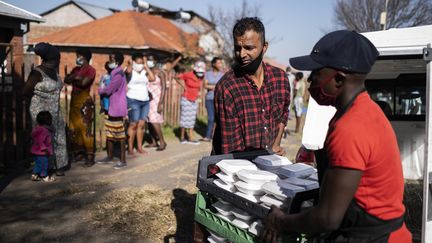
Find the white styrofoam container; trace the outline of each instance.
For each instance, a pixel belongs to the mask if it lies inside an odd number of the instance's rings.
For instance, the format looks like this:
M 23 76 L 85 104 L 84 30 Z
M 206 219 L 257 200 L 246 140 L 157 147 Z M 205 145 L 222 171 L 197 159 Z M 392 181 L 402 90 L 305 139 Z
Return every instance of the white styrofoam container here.
M 227 216 L 225 216 L 219 213 L 214 214 L 216 215 L 222 219 L 223 219 L 228 222 L 231 222 L 234 218 L 234 216 L 232 214 Z
M 284 182 L 285 182 L 298 186 L 305 188 L 306 190 L 310 190 L 314 189 L 319 188 L 319 185 L 317 181 L 316 181 L 305 179 L 294 177 L 290 177 L 292 178 L 288 178 L 281 180 Z
M 249 228 L 248 231 L 253 234 L 257 236 L 260 234 L 264 227 L 261 221 L 262 220 L 258 220 L 253 222 L 252 223 Z
M 225 204 L 222 203 L 218 201 L 218 202 L 212 204 L 212 205 L 218 212 L 224 216 L 227 216 L 232 215 L 232 206 Z
M 279 207 L 281 207 L 284 203 L 284 201 L 278 199 L 272 195 L 270 194 L 266 194 L 261 197 L 260 196 L 260 201 L 267 206 L 269 206 L 269 207 L 273 205 Z
M 235 194 L 248 200 L 252 202 L 257 203 L 259 202 L 259 197 L 261 196 L 257 196 L 243 193 L 243 192 L 238 191 L 236 192 L 235 193 Z
M 293 198 L 296 193 L 306 190 L 302 187 L 297 186 L 281 181 L 276 181 L 278 182 L 272 181 L 274 182 L 268 182 L 264 184 L 262 188 L 264 192 L 270 194 L 274 196 L 278 199 L 280 200 L 284 200 L 287 198 Z
M 265 182 L 272 181 L 276 180 L 279 177 L 275 174 L 267 171 L 261 170 L 239 170 L 241 171 L 237 172 L 237 177 L 243 181 L 250 184 L 254 184 L 261 185 L 265 183 Z
M 242 229 L 248 229 L 250 226 L 251 222 L 245 221 L 241 219 L 237 218 L 236 218 L 232 220 L 231 223 L 238 227 Z
M 250 221 L 252 219 L 252 215 L 251 215 L 247 212 L 240 209 L 236 207 L 233 207 L 231 212 L 232 212 L 233 215 L 237 218 L 241 219 L 245 221 Z
M 292 164 L 292 162 L 287 158 L 286 157 L 275 154 L 271 154 L 273 155 L 267 155 L 259 156 L 255 159 L 253 160 L 257 165 L 272 166 L 282 166 Z
M 307 179 L 315 181 L 318 181 L 318 173 L 313 173 L 315 174 L 310 175 Z
M 282 178 L 299 177 L 307 177 L 315 173 L 315 169 L 311 166 L 303 163 L 297 163 L 290 165 L 284 166 L 278 169 L 276 173 Z
M 235 183 L 233 182 L 237 181 L 237 179 L 235 175 L 234 174 L 230 175 L 226 174 L 222 172 L 220 172 L 216 174 L 217 177 L 223 181 L 228 184 L 229 183 Z
M 262 187 L 262 185 L 253 184 L 247 183 L 243 181 L 238 181 L 234 183 L 234 184 L 238 191 L 240 191 L 246 194 L 253 195 L 260 195 L 264 194 Z
M 226 173 L 224 174 L 232 175 L 243 169 L 245 169 L 256 170 L 257 168 L 255 164 L 247 160 L 241 159 L 224 159 L 215 164 L 218 166 L 222 172 Z
M 217 238 L 212 235 L 210 235 L 207 239 L 208 242 L 211 243 L 225 243 L 229 242 L 229 241 L 225 239 L 221 240 L 217 240 L 219 239 Z
M 235 186 L 232 184 L 228 184 L 219 179 L 215 179 L 213 182 L 215 185 L 221 188 L 231 192 L 235 192 L 236 190 Z
M 212 238 L 218 242 L 228 242 L 228 240 L 223 237 L 219 235 L 215 232 L 212 231 L 208 229 L 207 230 Z

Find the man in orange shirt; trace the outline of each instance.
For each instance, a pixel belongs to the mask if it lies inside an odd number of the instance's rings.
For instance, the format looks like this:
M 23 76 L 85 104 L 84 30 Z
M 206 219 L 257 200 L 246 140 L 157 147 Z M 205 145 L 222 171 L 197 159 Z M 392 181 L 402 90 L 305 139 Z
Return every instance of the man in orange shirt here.
M 280 232 L 322 233 L 327 242 L 401 242 L 399 243 L 412 242 L 412 236 L 405 226 L 404 221 L 405 208 L 403 202 L 404 181 L 399 150 L 393 128 L 380 108 L 369 96 L 365 89 L 364 81 L 379 54 L 375 47 L 367 38 L 353 31 L 342 30 L 329 33 L 317 42 L 310 55 L 290 59 L 291 66 L 300 70 L 312 70 L 309 80 L 311 84 L 309 91 L 318 104 L 335 106 L 337 111 L 330 123 L 321 160 L 317 160 L 320 183 L 320 197 L 317 206 L 296 214 L 286 214 L 274 206 L 265 220 L 265 229 L 260 238 L 266 242 L 276 242 L 277 236 Z

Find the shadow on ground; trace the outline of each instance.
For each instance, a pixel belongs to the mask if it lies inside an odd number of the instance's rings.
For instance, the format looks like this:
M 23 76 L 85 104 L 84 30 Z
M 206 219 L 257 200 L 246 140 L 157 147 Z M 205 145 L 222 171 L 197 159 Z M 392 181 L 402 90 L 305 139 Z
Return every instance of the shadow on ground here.
M 189 194 L 186 190 L 179 188 L 173 189 L 173 199 L 171 203 L 171 208 L 175 214 L 177 227 L 174 235 L 171 234 L 164 237 L 164 243 L 169 243 L 172 238 L 177 242 L 185 242 L 183 243 L 193 242 L 193 232 L 194 214 L 195 206 L 196 194 Z

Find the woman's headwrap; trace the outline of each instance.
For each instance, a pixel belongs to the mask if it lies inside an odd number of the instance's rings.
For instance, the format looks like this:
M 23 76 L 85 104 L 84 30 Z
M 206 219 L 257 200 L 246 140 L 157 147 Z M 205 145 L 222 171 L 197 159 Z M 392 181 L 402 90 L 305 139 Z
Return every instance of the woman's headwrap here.
M 60 51 L 54 46 L 50 44 L 45 42 L 42 42 L 35 45 L 34 50 L 35 54 L 41 57 L 44 61 L 59 60 L 60 58 Z

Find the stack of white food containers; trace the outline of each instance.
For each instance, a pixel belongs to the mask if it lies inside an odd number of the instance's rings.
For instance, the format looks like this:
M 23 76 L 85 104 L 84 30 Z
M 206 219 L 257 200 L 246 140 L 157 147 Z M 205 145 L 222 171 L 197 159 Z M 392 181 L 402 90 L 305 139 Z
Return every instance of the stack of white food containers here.
M 259 156 L 251 162 L 247 160 L 239 159 L 228 159 L 222 160 L 215 165 L 222 171 L 215 175 L 219 177 L 213 181 L 215 185 L 255 203 L 260 203 L 267 208 L 273 205 L 279 207 L 283 207 L 284 203 L 293 198 L 298 193 L 304 191 L 319 188 L 316 170 L 311 166 L 301 163 L 293 164 L 285 157 L 277 155 L 267 155 L 263 156 Z M 254 235 L 258 235 L 262 225 L 260 221 L 253 221 L 254 219 L 250 214 L 218 198 L 218 202 L 214 203 L 213 206 L 218 212 L 216 215 L 242 229 L 247 230 Z M 209 242 L 227 242 L 213 234 L 209 238 Z

